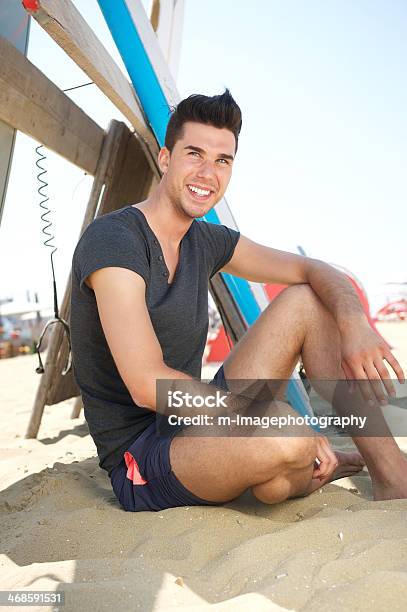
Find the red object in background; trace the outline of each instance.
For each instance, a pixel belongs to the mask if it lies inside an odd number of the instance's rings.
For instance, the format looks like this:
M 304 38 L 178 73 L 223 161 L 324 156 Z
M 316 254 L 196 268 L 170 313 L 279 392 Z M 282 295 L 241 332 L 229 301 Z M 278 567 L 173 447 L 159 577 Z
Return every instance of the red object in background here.
M 274 284 L 265 284 L 264 287 L 265 290 L 270 302 L 274 300 L 287 286 L 288 285 Z
M 23 0 L 22 3 L 25 9 L 35 11 L 39 9 L 40 7 L 38 0 Z
M 385 317 L 383 318 L 389 317 L 393 315 L 396 315 L 398 319 L 403 321 L 407 319 L 407 299 L 399 299 L 401 300 L 396 300 L 388 303 L 379 310 L 376 315 L 376 319 L 380 317 Z
M 223 362 L 226 358 L 230 351 L 229 346 L 223 325 L 220 328 L 218 333 L 214 340 L 208 342 L 210 349 L 206 362 Z M 392 348 L 382 336 L 376 328 L 375 323 L 370 314 L 370 309 L 367 297 L 363 288 L 349 272 L 341 269 L 346 275 L 351 282 L 356 291 L 367 318 L 371 326 L 374 330 L 386 343 L 391 348 Z M 288 285 L 276 284 L 265 284 L 264 288 L 270 302 L 274 300 Z M 407 303 L 406 301 L 405 308 L 407 307 Z
M 208 343 L 210 350 L 206 360 L 207 363 L 212 362 L 216 363 L 223 362 L 226 358 L 230 351 L 228 341 L 224 327 L 222 324 L 216 336 L 213 340 L 209 340 Z

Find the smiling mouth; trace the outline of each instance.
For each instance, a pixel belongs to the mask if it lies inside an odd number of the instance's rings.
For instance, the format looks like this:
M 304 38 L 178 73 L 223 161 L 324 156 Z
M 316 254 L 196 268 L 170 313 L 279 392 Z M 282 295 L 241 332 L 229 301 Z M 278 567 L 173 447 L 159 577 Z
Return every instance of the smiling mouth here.
M 200 188 L 193 185 L 187 185 L 189 192 L 195 197 L 203 200 L 207 199 L 212 195 L 213 191 L 209 190 L 211 189 Z

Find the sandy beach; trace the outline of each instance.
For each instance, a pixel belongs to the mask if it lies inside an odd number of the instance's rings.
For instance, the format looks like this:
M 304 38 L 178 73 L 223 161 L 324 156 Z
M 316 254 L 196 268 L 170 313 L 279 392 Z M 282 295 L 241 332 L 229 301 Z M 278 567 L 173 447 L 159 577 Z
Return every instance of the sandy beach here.
M 223 507 L 190 507 L 169 509 L 161 512 L 128 513 L 122 510 L 113 493 L 106 473 L 99 468 L 95 448 L 83 416 L 73 421 L 70 417 L 74 399 L 45 408 L 38 439 L 29 440 L 24 437 L 38 382 L 35 356 L 24 356 L 0 361 L 0 460 L 1 478 L 0 509 L 1 550 L 0 590 L 57 590 L 66 592 L 64 610 L 171 610 L 268 611 L 281 609 L 313 611 L 405 610 L 407 598 L 407 499 L 373 503 L 369 476 L 365 471 L 351 479 L 343 479 L 327 486 L 308 497 L 271 506 L 260 503 L 248 492 Z M 379 323 L 379 330 L 394 348 L 394 352 L 407 374 L 407 322 Z M 387 407 L 396 419 L 407 418 L 407 385 L 398 387 L 398 406 Z M 353 450 L 352 440 L 343 438 L 334 442 L 336 448 Z M 59 607 L 49 605 L 25 610 L 55 610 Z M 400 446 L 407 452 L 407 439 L 398 439 Z

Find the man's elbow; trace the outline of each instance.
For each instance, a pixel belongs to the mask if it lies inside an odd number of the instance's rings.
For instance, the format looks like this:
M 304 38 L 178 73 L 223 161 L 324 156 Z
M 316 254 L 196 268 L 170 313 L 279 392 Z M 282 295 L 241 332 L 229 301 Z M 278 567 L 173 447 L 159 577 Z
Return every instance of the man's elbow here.
M 314 274 L 317 274 L 325 271 L 331 271 L 336 272 L 335 267 L 322 260 L 307 257 L 304 258 L 305 268 L 305 273 L 306 283 L 310 283 L 310 280 Z
M 168 392 L 171 387 L 174 380 L 179 378 L 189 380 L 191 377 L 167 366 L 162 360 L 158 362 L 149 363 L 148 367 L 143 368 L 142 373 L 138 368 L 137 381 L 133 377 L 131 387 L 128 386 L 132 399 L 136 405 L 156 412 L 159 411 L 165 412 L 167 406 Z
M 155 382 L 147 382 L 145 378 L 141 384 L 136 384 L 135 387 L 130 390 L 131 397 L 135 404 L 139 407 L 144 408 L 155 411 L 156 409 L 156 403 Z
M 135 381 L 134 379 L 131 390 L 131 396 L 136 405 L 153 411 L 157 411 L 157 399 L 160 394 L 160 380 L 165 379 L 165 374 L 162 368 L 165 368 L 164 364 L 150 369 L 140 374 Z

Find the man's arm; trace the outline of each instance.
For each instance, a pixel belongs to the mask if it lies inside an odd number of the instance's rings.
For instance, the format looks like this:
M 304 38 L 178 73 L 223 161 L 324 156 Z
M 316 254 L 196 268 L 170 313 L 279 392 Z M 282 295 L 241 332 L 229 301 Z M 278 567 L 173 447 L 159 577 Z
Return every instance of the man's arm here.
M 308 258 L 272 248 L 259 244 L 242 235 L 241 235 L 236 246 L 232 257 L 226 265 L 221 271 L 226 272 L 238 277 L 251 281 L 265 283 L 278 283 L 290 285 L 303 283 L 307 283 L 307 262 Z
M 295 284 L 308 283 L 334 317 L 340 329 L 348 327 L 350 320 L 359 324 L 366 321 L 366 317 L 357 295 L 352 285 L 345 275 L 328 264 L 322 261 L 267 247 L 252 241 L 246 237 L 241 236 L 231 259 L 222 271 L 244 278 L 251 281 L 266 283 L 275 283 L 291 285 Z
M 308 283 L 334 317 L 341 335 L 342 345 L 342 363 L 346 376 L 351 379 L 375 381 L 377 390 L 377 382 L 381 379 L 388 392 L 393 394 L 394 390 L 393 385 L 388 381 L 390 375 L 382 360 L 386 360 L 392 367 L 400 382 L 404 382 L 404 372 L 384 341 L 374 332 L 368 321 L 356 292 L 348 278 L 344 274 L 328 264 L 322 261 L 293 254 L 261 245 L 241 236 L 231 259 L 222 271 L 256 282 L 269 283 L 278 283 L 290 285 Z
M 128 269 L 116 267 L 106 267 L 93 272 L 86 281 L 95 294 L 101 324 L 110 350 L 121 377 L 136 404 L 154 410 L 156 409 L 156 380 L 179 377 L 188 379 L 189 377 L 166 366 L 163 360 L 162 350 L 154 330 L 147 308 L 145 298 L 145 281 L 141 276 Z
M 156 390 L 157 380 L 171 381 L 168 388 L 173 391 L 188 391 L 191 395 L 212 396 L 216 393 L 216 386 L 202 383 L 182 372 L 169 367 L 164 362 L 161 347 L 152 324 L 145 300 L 145 282 L 141 276 L 130 270 L 118 267 L 105 267 L 94 272 L 84 281 L 95 293 L 100 320 L 106 339 L 119 373 L 133 400 L 139 406 L 164 413 L 166 407 L 162 400 L 158 401 Z M 244 399 L 228 396 L 225 407 L 221 405 L 218 411 L 211 407 L 208 412 L 211 416 L 224 415 L 244 407 L 248 402 Z M 180 416 L 193 416 L 204 413 L 204 408 L 179 406 L 171 408 L 171 413 Z

